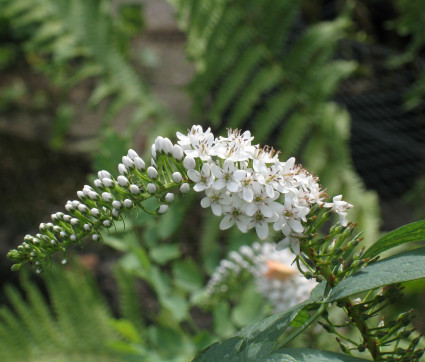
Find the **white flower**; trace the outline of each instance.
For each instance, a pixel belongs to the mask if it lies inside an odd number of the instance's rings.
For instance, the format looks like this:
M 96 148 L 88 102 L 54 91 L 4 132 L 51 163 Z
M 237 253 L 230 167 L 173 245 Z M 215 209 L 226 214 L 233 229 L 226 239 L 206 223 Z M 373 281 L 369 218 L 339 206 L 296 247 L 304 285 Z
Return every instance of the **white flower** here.
M 205 190 L 206 197 L 201 200 L 201 206 L 204 208 L 211 207 L 213 213 L 217 216 L 221 216 L 223 211 L 221 207 L 229 205 L 232 201 L 231 197 L 227 193 L 220 190 L 214 190 L 213 187 Z
M 187 174 L 190 179 L 196 183 L 194 187 L 193 188 L 196 192 L 200 192 L 205 190 L 211 186 L 214 180 L 214 176 L 212 175 L 211 174 L 211 169 L 209 164 L 205 163 L 202 167 L 201 172 L 199 172 L 196 170 L 192 169 L 188 170 Z
M 245 214 L 243 210 L 242 204 L 234 203 L 223 210 L 223 212 L 225 215 L 221 221 L 219 225 L 220 230 L 225 230 L 230 228 L 236 223 L 237 227 L 241 232 L 246 233 L 248 229 L 248 225 L 249 219 Z
M 331 208 L 332 210 L 333 211 L 339 215 L 339 220 L 342 226 L 346 226 L 348 224 L 347 217 L 347 212 L 346 212 L 348 209 L 353 207 L 354 206 L 342 200 L 342 195 L 338 195 L 338 196 L 333 197 L 333 202 L 331 203 L 324 203 L 323 207 Z
M 212 173 L 216 179 L 212 185 L 216 190 L 220 190 L 226 187 L 228 191 L 232 192 L 236 192 L 240 189 L 241 185 L 240 181 L 246 176 L 246 170 L 239 170 L 232 161 L 225 160 L 223 164 L 223 168 L 220 168 L 217 164 L 212 164 L 211 169 Z
M 260 240 L 264 240 L 268 237 L 269 231 L 269 227 L 268 223 L 273 222 L 276 218 L 275 214 L 271 216 L 273 217 L 268 217 L 263 214 L 263 213 L 259 211 L 254 215 L 253 215 L 248 224 L 248 229 L 255 228 L 257 234 Z

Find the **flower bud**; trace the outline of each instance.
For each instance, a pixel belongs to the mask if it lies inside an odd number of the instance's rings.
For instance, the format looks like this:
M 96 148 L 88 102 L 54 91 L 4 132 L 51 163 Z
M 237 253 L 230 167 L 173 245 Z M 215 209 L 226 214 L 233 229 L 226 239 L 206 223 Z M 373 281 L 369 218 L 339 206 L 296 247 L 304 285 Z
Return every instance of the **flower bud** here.
M 94 191 L 90 191 L 89 194 L 89 198 L 93 200 L 97 200 L 99 197 L 99 195 Z
M 109 202 L 113 200 L 113 198 L 111 194 L 107 192 L 103 192 L 102 195 L 103 200 Z
M 164 138 L 162 142 L 162 146 L 163 150 L 166 154 L 171 154 L 173 147 L 173 145 L 169 138 Z
M 104 226 L 108 228 L 112 226 L 112 222 L 109 220 L 104 220 L 103 223 Z
M 135 157 L 134 160 L 135 167 L 140 171 L 145 169 L 146 167 L 145 163 L 142 158 L 138 157 Z
M 99 241 L 100 239 L 100 235 L 98 234 L 93 234 L 92 236 L 92 240 L 95 241 Z
M 65 231 L 61 231 L 60 234 L 60 235 L 62 238 L 66 238 L 67 235 Z
M 117 177 L 117 181 L 118 183 L 121 187 L 125 187 L 129 185 L 129 183 L 128 179 L 124 176 L 121 175 Z
M 72 217 L 68 215 L 64 215 L 63 218 L 64 221 L 69 222 L 70 222 L 71 218 Z
M 39 230 L 44 232 L 45 231 L 47 230 L 46 224 L 45 223 L 41 223 L 39 226 Z
M 122 206 L 121 202 L 117 200 L 115 200 L 112 202 L 112 206 L 116 209 L 120 209 Z
M 94 183 L 95 186 L 99 188 L 103 188 L 103 185 L 101 181 L 99 180 L 101 179 L 95 179 L 93 183 Z
M 71 225 L 76 226 L 78 224 L 79 220 L 76 218 L 72 218 L 70 221 Z
M 102 170 L 103 171 L 99 171 L 98 174 L 98 178 L 100 179 L 107 178 L 111 178 L 111 174 L 108 171 Z
M 187 183 L 183 183 L 180 187 L 180 192 L 184 194 L 189 192 L 190 190 L 190 185 Z
M 86 195 L 85 195 L 83 191 L 77 191 L 77 197 L 82 200 L 84 199 Z
M 151 152 L 153 160 L 154 159 L 156 158 L 156 148 L 154 143 L 151 147 Z
M 168 203 L 170 203 L 174 201 L 174 194 L 172 193 L 167 193 L 165 196 L 165 201 Z
M 156 152 L 162 152 L 163 150 L 163 142 L 164 138 L 160 136 L 159 135 L 156 139 L 154 144 Z
M 84 224 L 83 228 L 84 228 L 85 231 L 90 231 L 91 227 L 89 224 Z
M 153 194 L 156 192 L 156 188 L 155 184 L 151 183 L 149 183 L 146 188 L 148 193 Z
M 196 167 L 196 163 L 195 159 L 189 156 L 186 156 L 183 161 L 183 165 L 187 170 L 192 169 L 194 169 Z
M 180 172 L 174 172 L 172 175 L 172 180 L 176 183 L 180 183 L 182 180 L 182 176 Z
M 56 233 L 60 233 L 63 229 L 60 227 L 56 225 L 53 226 L 53 231 Z
M 132 149 L 129 149 L 128 152 L 128 157 L 132 160 L 134 161 L 135 158 L 139 156 L 138 155 L 137 152 Z
M 93 217 L 98 218 L 100 215 L 100 211 L 96 208 L 92 208 L 90 211 L 92 216 L 95 216 Z
M 123 203 L 126 208 L 130 208 L 134 205 L 133 204 L 132 200 L 128 199 L 125 199 L 123 202 Z
M 89 194 L 92 190 L 93 191 L 92 187 L 88 186 L 90 185 L 86 185 L 84 186 L 82 192 L 83 190 L 84 195 L 89 196 Z
M 168 210 L 168 205 L 164 204 L 160 205 L 160 206 L 158 210 L 158 214 L 163 214 L 167 212 Z
M 111 213 L 114 218 L 117 219 L 118 219 L 120 214 L 119 210 L 114 208 Z
M 131 185 L 130 186 L 130 192 L 135 195 L 139 194 L 140 192 L 140 190 L 138 186 L 133 184 Z
M 183 150 L 180 145 L 174 145 L 172 148 L 172 149 L 171 153 L 174 158 L 179 161 L 183 158 L 184 155 Z
M 72 203 L 68 203 L 65 205 L 65 209 L 69 212 L 70 212 L 74 210 L 74 206 L 73 208 Z
M 78 207 L 80 204 L 80 202 L 76 200 L 73 200 L 72 203 L 73 208 L 78 208 Z
M 88 208 L 85 204 L 81 204 L 78 206 L 78 210 L 82 213 L 86 213 L 88 212 Z
M 63 259 L 61 262 L 62 265 L 66 265 L 67 263 L 67 259 Z
M 158 178 L 158 173 L 156 169 L 154 167 L 150 166 L 149 168 L 148 166 L 147 172 L 148 176 L 152 179 L 154 179 Z
M 127 169 L 130 169 L 134 167 L 134 164 L 132 160 L 127 156 L 123 156 L 122 158 L 122 162 Z
M 101 180 L 103 185 L 106 187 L 109 187 L 107 188 L 113 187 L 114 183 L 113 183 L 112 179 L 108 178 L 104 178 Z
M 118 170 L 121 175 L 124 175 L 128 173 L 128 171 L 124 164 L 120 163 L 118 166 Z

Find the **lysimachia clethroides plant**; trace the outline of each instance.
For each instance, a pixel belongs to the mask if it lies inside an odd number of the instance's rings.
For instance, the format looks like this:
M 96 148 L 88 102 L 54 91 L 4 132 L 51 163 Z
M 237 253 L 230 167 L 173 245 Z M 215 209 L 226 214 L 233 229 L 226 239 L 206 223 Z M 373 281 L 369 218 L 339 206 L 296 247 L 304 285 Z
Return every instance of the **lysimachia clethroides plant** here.
M 152 157 L 148 165 L 134 150 L 129 150 L 118 166 L 119 175 L 115 178 L 107 171 L 100 171 L 96 180 L 77 192 L 78 200 L 67 201 L 64 212 L 53 213 L 50 222 L 40 224 L 40 232 L 34 236 L 26 235 L 24 243 L 7 255 L 14 262 L 13 271 L 27 263 L 33 265 L 37 272 L 41 272 L 56 252 L 63 254 L 63 263 L 66 263 L 66 251 L 69 246 L 81 243 L 90 238 L 94 241 L 101 241 L 104 230 L 113 227 L 115 223 L 124 219 L 126 213 L 136 209 L 155 215 L 165 214 L 177 193 L 186 194 L 192 190 L 202 194 L 201 206 L 210 209 L 220 220 L 219 228 L 224 231 L 235 225 L 243 234 L 253 229 L 260 240 L 269 240 L 267 244 L 255 244 L 252 249 L 246 248 L 240 252 L 251 260 L 260 260 L 254 256 L 266 245 L 267 253 L 291 248 L 292 264 L 298 268 L 302 282 L 279 284 L 280 291 L 286 288 L 285 300 L 291 297 L 290 288 L 304 284 L 303 292 L 292 293 L 297 296 L 305 294 L 302 302 L 295 298 L 289 303 L 277 298 L 273 300 L 277 313 L 255 325 L 244 328 L 229 340 L 216 343 L 200 353 L 194 360 L 290 360 L 360 360 L 366 358 L 377 360 L 419 360 L 423 353 L 420 337 L 411 325 L 412 311 L 400 314 L 395 320 L 386 321 L 381 311 L 401 296 L 401 282 L 425 277 L 425 249 L 406 251 L 378 261 L 382 252 L 407 242 L 424 240 L 425 222 L 419 222 L 407 225 L 384 236 L 367 250 L 361 245 L 362 237 L 355 230 L 355 225 L 347 221 L 347 212 L 352 206 L 339 195 L 329 199 L 316 177 L 296 163 L 294 157 L 282 162 L 274 149 L 253 144 L 253 137 L 249 131 L 229 130 L 227 136 L 214 137 L 209 127 L 205 132 L 201 126 L 193 126 L 187 134 L 177 133 L 178 142 L 174 145 L 169 138 L 158 137 L 152 147 Z M 335 337 L 344 354 L 316 350 L 308 348 L 287 348 L 288 343 L 317 322 Z M 344 318 L 335 318 L 327 311 L 334 304 L 343 311 Z M 145 201 L 152 198 L 158 201 L 156 209 L 147 209 Z M 216 275 L 206 288 L 209 293 L 220 281 Z M 272 295 L 273 283 L 269 283 L 265 294 Z M 228 273 L 224 262 L 218 274 Z M 241 257 L 233 256 L 233 261 L 244 262 Z

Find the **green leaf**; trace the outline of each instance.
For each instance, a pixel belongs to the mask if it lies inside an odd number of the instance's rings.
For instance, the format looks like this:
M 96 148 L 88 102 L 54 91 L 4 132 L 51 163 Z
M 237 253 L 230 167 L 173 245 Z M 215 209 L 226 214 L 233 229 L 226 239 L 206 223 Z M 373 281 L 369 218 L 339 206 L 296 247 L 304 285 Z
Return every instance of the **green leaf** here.
M 127 339 L 132 342 L 140 343 L 141 341 L 140 336 L 135 326 L 129 320 L 123 319 L 118 320 L 112 319 L 110 322 L 114 329 Z
M 382 260 L 369 265 L 355 274 L 341 281 L 333 290 L 328 301 L 331 302 L 353 295 L 377 288 L 392 284 L 423 278 L 425 277 L 425 248 L 419 248 L 419 249 L 407 251 Z
M 178 258 L 180 255 L 179 245 L 175 244 L 167 244 L 163 245 L 159 245 L 155 247 L 150 250 L 150 257 L 156 262 L 161 265 L 165 264 L 166 263 L 171 260 Z
M 373 244 L 366 252 L 363 256 L 372 258 L 376 256 L 385 251 L 405 243 L 411 242 L 415 242 L 425 240 L 425 220 L 422 220 L 405 225 L 390 232 L 385 235 Z
M 264 309 L 267 305 L 264 303 L 264 299 L 256 290 L 255 286 L 253 284 L 252 288 L 247 288 L 241 296 L 241 301 L 232 311 L 232 319 L 236 325 L 240 327 L 248 325 L 259 321 L 264 318 Z
M 299 362 L 305 361 L 324 362 L 338 362 L 336 361 L 346 362 L 367 361 L 364 359 L 358 358 L 338 353 L 326 351 L 321 351 L 308 348 L 284 348 L 286 349 L 281 349 L 273 353 L 271 357 L 276 357 L 275 361 L 279 361 L 278 356 L 281 356 L 282 360 L 287 356 L 292 358 L 287 361 L 291 361 L 293 360 Z
M 275 344 L 276 339 L 285 331 L 301 309 L 322 299 L 325 291 L 325 283 L 320 283 L 312 292 L 310 298 L 285 312 L 276 314 L 260 322 L 242 329 L 233 337 L 222 342 L 218 342 L 210 346 L 195 358 L 194 361 L 213 361 L 230 360 L 235 361 L 258 360 L 262 360 L 267 356 L 267 360 L 274 360 L 275 356 L 277 360 L 284 360 L 282 355 L 271 356 L 272 348 Z M 294 361 L 290 357 L 286 361 Z M 272 357 L 272 359 L 268 359 L 268 357 Z
M 187 258 L 183 261 L 177 261 L 173 263 L 172 268 L 174 278 L 176 285 L 186 291 L 191 292 L 198 290 L 203 287 L 203 281 L 202 274 L 197 265 L 192 259 Z

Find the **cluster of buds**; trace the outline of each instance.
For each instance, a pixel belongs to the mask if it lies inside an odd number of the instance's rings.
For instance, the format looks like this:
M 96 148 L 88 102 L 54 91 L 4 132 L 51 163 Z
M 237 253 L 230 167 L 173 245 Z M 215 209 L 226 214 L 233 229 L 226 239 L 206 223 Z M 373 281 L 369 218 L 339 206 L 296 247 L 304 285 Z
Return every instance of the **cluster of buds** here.
M 28 262 L 35 265 L 41 271 L 44 263 L 54 252 L 61 251 L 65 253 L 67 245 L 78 243 L 89 237 L 95 241 L 102 240 L 101 230 L 111 228 L 116 220 L 122 220 L 124 210 L 139 208 L 153 215 L 164 214 L 174 198 L 173 189 L 179 188 L 181 193 L 188 193 L 192 187 L 195 192 L 206 192 L 201 202 L 201 207 L 210 207 L 215 215 L 223 217 L 219 228 L 225 230 L 235 224 L 243 233 L 254 227 L 260 240 L 268 238 L 270 225 L 281 235 L 278 247 L 282 249 L 288 245 L 298 254 L 300 249 L 299 243 L 306 230 L 306 225 L 311 218 L 312 208 L 322 208 L 339 215 L 341 224 L 347 225 L 346 212 L 351 206 L 339 196 L 334 197 L 332 202 L 325 202 L 326 196 L 317 179 L 296 163 L 294 157 L 282 163 L 278 158 L 279 153 L 269 148 L 251 144 L 253 139 L 249 131 L 229 130 L 227 137 L 214 138 L 209 128 L 204 132 L 201 126 L 193 126 L 186 136 L 177 132 L 178 144 L 173 144 L 168 138 L 158 137 L 153 145 L 150 166 L 133 150 L 129 150 L 118 166 L 119 175 L 115 178 L 107 171 L 100 171 L 92 186 L 87 185 L 77 192 L 78 200 L 68 201 L 65 206 L 66 213 L 60 212 L 53 214 L 51 222 L 40 224 L 40 233 L 35 236 L 27 235 L 23 244 L 8 254 L 9 258 L 15 262 L 14 270 Z M 154 196 L 160 203 L 155 211 L 145 209 L 143 201 Z
M 237 251 L 232 251 L 227 259 L 222 260 L 217 268 L 212 275 L 206 289 L 207 295 L 209 298 L 217 294 L 225 293 L 228 289 L 231 283 L 239 285 L 243 277 L 243 273 L 248 273 L 254 280 L 257 291 L 265 297 L 273 306 L 275 312 L 279 312 L 284 311 L 300 303 L 308 298 L 312 290 L 317 285 L 316 281 L 305 279 L 295 266 L 291 265 L 296 257 L 288 248 L 281 250 L 276 250 L 275 244 L 271 243 L 262 243 L 256 242 L 249 246 L 243 246 Z
M 398 284 L 377 289 L 377 290 L 368 294 L 364 299 L 358 298 L 347 304 L 341 305 L 352 313 L 359 315 L 365 323 L 371 320 L 370 326 L 375 323 L 374 327 L 368 327 L 368 338 L 375 340 L 374 344 L 381 358 L 390 361 L 418 361 L 423 355 L 425 350 L 417 347 L 421 336 L 415 333 L 415 328 L 411 327 L 411 322 L 414 317 L 413 310 L 399 314 L 395 320 L 385 323 L 383 319 L 376 323 L 376 317 L 383 308 L 390 304 L 394 303 L 401 298 L 403 288 Z M 349 327 L 350 321 L 342 325 L 337 325 L 331 322 L 328 315 L 322 315 L 326 322 L 319 322 L 327 331 L 338 335 L 337 340 L 343 352 L 351 355 L 354 350 L 361 352 L 365 351 L 367 347 L 367 340 L 356 342 L 347 338 L 343 343 L 344 336 L 336 331 L 339 329 Z M 402 345 L 399 343 L 403 341 Z

